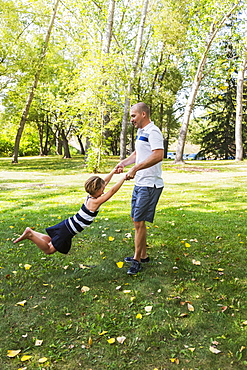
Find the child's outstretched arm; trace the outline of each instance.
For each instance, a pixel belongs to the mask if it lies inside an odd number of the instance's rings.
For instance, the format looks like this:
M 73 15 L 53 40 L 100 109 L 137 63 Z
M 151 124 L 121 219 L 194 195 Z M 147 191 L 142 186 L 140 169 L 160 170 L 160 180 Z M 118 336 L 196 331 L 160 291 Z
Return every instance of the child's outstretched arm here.
M 117 173 L 116 169 L 114 169 L 116 168 L 112 169 L 110 173 L 106 175 L 105 179 L 104 177 L 105 185 L 107 185 L 108 184 L 115 173 Z
M 99 197 L 95 199 L 90 199 L 90 200 L 96 207 L 96 209 L 102 204 L 112 197 L 120 188 L 125 180 L 126 180 L 126 174 L 124 174 L 116 184 L 107 192 Z

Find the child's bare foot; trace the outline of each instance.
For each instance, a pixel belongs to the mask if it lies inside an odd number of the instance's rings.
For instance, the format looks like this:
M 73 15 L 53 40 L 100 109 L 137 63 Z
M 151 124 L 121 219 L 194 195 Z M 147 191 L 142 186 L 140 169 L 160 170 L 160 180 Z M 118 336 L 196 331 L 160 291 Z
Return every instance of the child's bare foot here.
M 29 238 L 32 234 L 32 229 L 29 227 L 28 226 L 20 237 L 13 241 L 15 243 L 17 243 L 23 240 L 28 239 L 29 239 Z

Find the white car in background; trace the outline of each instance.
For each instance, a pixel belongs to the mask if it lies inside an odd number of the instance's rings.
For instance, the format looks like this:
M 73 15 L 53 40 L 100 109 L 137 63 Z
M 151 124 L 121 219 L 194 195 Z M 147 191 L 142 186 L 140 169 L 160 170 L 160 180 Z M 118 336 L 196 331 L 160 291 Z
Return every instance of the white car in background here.
M 176 153 L 177 152 L 167 152 L 167 159 L 175 159 Z
M 188 160 L 189 154 L 183 154 L 183 158 L 184 160 Z

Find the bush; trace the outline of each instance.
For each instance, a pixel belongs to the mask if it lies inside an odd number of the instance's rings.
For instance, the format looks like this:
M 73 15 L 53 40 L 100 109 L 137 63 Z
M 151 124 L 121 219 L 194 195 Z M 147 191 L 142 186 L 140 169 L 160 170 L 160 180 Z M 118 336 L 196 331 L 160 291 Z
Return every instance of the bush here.
M 12 155 L 13 153 L 14 147 L 14 143 L 9 141 L 10 140 L 6 138 L 8 137 L 3 136 L 1 137 L 0 138 L 0 156 L 3 157 L 8 157 Z

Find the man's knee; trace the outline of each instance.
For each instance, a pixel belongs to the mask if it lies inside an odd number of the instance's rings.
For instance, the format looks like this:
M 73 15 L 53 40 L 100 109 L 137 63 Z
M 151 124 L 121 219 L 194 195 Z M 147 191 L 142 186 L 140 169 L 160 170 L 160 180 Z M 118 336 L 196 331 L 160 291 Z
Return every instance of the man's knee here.
M 134 225 L 136 230 L 139 230 L 146 227 L 145 222 L 146 221 L 134 221 Z

